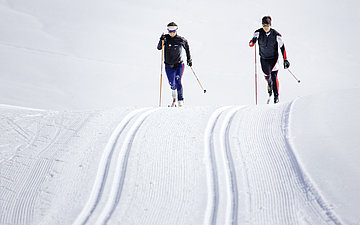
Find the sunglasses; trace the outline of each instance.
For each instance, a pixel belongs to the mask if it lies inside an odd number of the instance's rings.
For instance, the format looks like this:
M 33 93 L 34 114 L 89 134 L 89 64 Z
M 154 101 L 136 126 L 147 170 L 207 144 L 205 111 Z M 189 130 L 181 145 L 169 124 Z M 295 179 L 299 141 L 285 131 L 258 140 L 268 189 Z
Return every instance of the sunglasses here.
M 169 33 L 175 33 L 177 31 L 175 30 L 168 30 Z

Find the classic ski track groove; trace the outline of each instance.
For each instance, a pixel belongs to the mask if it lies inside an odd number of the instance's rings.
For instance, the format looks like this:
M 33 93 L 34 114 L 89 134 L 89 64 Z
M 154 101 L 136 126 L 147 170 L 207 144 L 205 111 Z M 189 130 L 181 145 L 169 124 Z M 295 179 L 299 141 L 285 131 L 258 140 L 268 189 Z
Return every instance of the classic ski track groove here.
M 126 136 L 120 150 L 118 157 L 116 161 L 116 165 L 122 165 L 118 166 L 115 172 L 112 185 L 111 186 L 110 194 L 108 199 L 95 224 L 107 224 L 120 200 L 126 174 L 127 165 L 129 156 L 131 149 L 132 143 L 140 127 L 147 117 L 154 112 L 161 108 L 154 108 L 146 111 L 139 116 L 131 127 Z
M 132 119 L 139 114 L 148 109 L 149 108 L 143 108 L 137 109 L 132 111 L 125 116 L 117 126 L 111 135 L 108 141 L 103 154 L 100 161 L 99 166 L 93 187 L 89 198 L 83 209 L 74 222 L 73 225 L 80 225 L 84 224 L 88 221 L 98 204 L 102 195 L 109 171 L 111 160 L 117 144 L 118 140 Z
M 211 116 L 209 120 L 205 131 L 204 138 L 205 154 L 207 158 L 206 160 L 208 191 L 208 201 L 205 213 L 204 224 L 221 224 L 218 221 L 219 197 L 224 194 L 227 196 L 226 201 L 225 220 L 225 224 L 237 224 L 238 198 L 238 190 L 236 178 L 236 173 L 231 153 L 229 135 L 230 126 L 235 113 L 244 106 L 236 107 L 227 106 L 216 109 Z M 220 150 L 221 158 L 215 154 L 215 144 L 217 138 L 219 138 L 221 148 Z M 226 193 L 220 193 L 219 188 L 220 179 L 225 185 Z M 215 136 L 215 131 L 217 126 L 220 126 L 220 131 L 219 136 Z M 225 174 L 225 178 L 219 178 L 218 173 L 220 170 Z M 221 123 L 219 121 L 220 117 L 225 113 L 225 117 Z M 217 160 L 221 160 L 221 165 L 217 164 Z
M 226 115 L 222 124 L 220 132 L 221 152 L 223 156 L 223 159 L 225 167 L 224 169 L 226 172 L 227 201 L 226 218 L 225 224 L 238 224 L 238 188 L 236 176 L 236 172 L 231 152 L 230 142 L 229 138 L 230 134 L 230 127 L 232 120 L 235 115 L 240 109 L 244 108 L 244 106 L 240 106 L 230 110 Z
M 227 106 L 226 107 L 222 107 L 213 112 L 209 119 L 207 126 L 205 130 L 204 139 L 205 152 L 205 156 L 207 156 L 206 160 L 207 174 L 207 180 L 208 194 L 207 201 L 208 199 L 207 207 L 205 213 L 204 224 L 210 224 L 215 225 L 217 220 L 218 203 L 219 199 L 218 174 L 216 162 L 214 152 L 214 133 L 215 127 L 219 118 L 224 111 L 231 107 Z

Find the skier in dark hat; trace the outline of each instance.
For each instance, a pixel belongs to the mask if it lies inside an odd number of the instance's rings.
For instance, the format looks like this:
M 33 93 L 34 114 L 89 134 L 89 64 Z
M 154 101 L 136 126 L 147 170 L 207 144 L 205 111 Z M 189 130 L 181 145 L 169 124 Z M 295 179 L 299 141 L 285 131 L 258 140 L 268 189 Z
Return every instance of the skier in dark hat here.
M 157 49 L 160 50 L 162 49 L 162 42 L 164 39 L 165 65 L 165 69 L 170 86 L 172 90 L 173 104 L 174 104 L 177 98 L 179 107 L 183 106 L 184 102 L 183 93 L 183 89 L 181 81 L 184 70 L 184 65 L 183 61 L 181 57 L 182 48 L 184 48 L 186 53 L 187 61 L 187 65 L 191 67 L 192 63 L 189 46 L 187 40 L 177 34 L 178 27 L 176 23 L 172 22 L 167 25 L 168 34 L 162 35 L 158 44 Z
M 282 37 L 275 29 L 271 28 L 271 24 L 272 20 L 270 16 L 264 16 L 262 19 L 262 28 L 256 30 L 252 39 L 249 43 L 249 47 L 253 47 L 258 40 L 260 59 L 262 70 L 265 74 L 265 78 L 268 84 L 269 99 L 273 92 L 274 94 L 274 103 L 279 103 L 279 84 L 277 76 L 278 72 L 278 68 L 276 66 L 279 57 L 278 48 L 280 47 L 282 53 L 284 66 L 285 69 L 289 68 L 290 64 L 287 58 L 285 47 Z

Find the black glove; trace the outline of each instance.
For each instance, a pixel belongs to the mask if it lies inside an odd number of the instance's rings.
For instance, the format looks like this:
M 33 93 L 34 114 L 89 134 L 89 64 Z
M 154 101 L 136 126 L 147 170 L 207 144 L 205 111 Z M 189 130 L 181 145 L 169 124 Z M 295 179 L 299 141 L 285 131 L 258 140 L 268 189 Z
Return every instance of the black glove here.
M 166 36 L 165 38 L 165 34 L 162 34 L 160 38 L 161 42 L 162 41 L 164 40 L 165 42 Z
M 288 60 L 286 59 L 284 59 L 284 69 L 288 69 L 290 66 L 290 64 Z
M 192 59 L 188 59 L 187 61 L 187 65 L 190 67 L 192 67 Z

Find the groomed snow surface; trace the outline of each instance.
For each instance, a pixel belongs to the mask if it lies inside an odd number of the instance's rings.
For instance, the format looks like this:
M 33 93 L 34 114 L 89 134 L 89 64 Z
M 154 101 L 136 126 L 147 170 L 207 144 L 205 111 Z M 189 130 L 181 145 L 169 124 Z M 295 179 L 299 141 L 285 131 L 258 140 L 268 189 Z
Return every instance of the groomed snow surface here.
M 0 105 L 0 225 L 45 224 L 220 224 L 359 224 L 358 208 L 360 184 L 358 131 L 360 110 L 359 89 L 333 93 L 330 98 L 328 94 L 303 97 L 290 102 L 273 105 L 219 106 L 174 108 L 162 107 L 136 108 L 120 108 L 111 110 L 58 112 L 19 108 L 7 105 Z

